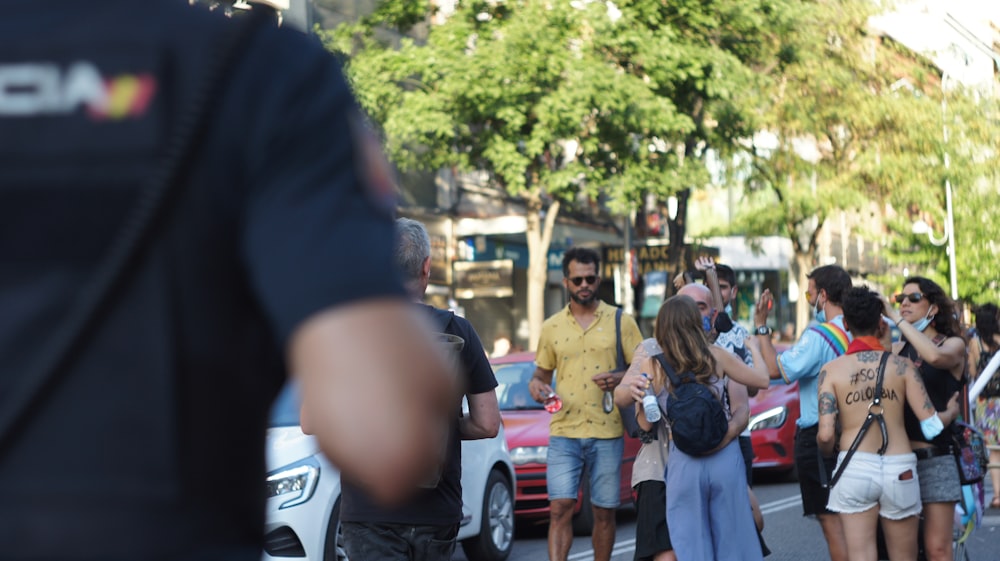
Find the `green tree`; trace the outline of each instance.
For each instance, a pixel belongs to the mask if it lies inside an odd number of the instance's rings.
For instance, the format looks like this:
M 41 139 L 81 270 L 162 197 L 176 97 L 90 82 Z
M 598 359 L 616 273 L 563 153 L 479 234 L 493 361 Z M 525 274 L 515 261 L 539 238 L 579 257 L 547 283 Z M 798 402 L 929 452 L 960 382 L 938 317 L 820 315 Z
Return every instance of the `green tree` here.
M 625 214 L 650 192 L 659 198 L 677 194 L 680 209 L 670 228 L 673 260 L 682 262 L 687 194 L 708 181 L 702 157 L 713 143 L 725 144 L 753 129 L 752 114 L 742 99 L 757 77 L 748 61 L 760 62 L 781 46 L 764 29 L 794 27 L 781 2 L 632 0 L 613 4 L 601 2 L 461 2 L 443 23 L 429 27 L 425 42 L 404 38 L 392 46 L 377 40 L 379 27 L 398 27 L 404 13 L 412 24 L 414 12 L 391 0 L 356 25 L 340 27 L 330 38 L 332 49 L 347 55 L 347 72 L 365 109 L 383 129 L 390 158 L 403 169 L 483 170 L 491 182 L 524 201 L 527 214 L 527 239 L 530 253 L 528 309 L 531 346 L 535 344 L 542 319 L 547 250 L 561 205 L 604 199 L 613 210 Z
M 901 212 L 888 223 L 890 235 L 888 249 L 890 260 L 914 275 L 928 276 L 950 292 L 950 268 L 946 247 L 934 246 L 927 235 L 912 233 L 913 224 L 920 219 L 929 224 L 933 236 L 943 243 L 946 238 L 946 184 L 951 187 L 955 235 L 957 288 L 960 300 L 975 304 L 1000 301 L 1000 263 L 997 259 L 1000 228 L 994 209 L 1000 186 L 996 137 L 1000 139 L 1000 100 L 950 83 L 946 96 L 942 93 L 941 77 L 933 75 L 918 93 L 921 106 L 913 119 L 914 126 L 929 133 L 923 136 L 925 142 L 908 145 L 910 170 L 919 177 L 908 189 L 902 188 L 889 193 L 888 201 Z M 890 280 L 890 286 L 899 288 L 900 278 Z
M 882 220 L 885 208 L 902 209 L 902 213 L 935 199 L 935 193 L 926 186 L 942 184 L 935 159 L 940 143 L 940 123 L 933 124 L 934 115 L 939 113 L 932 98 L 921 91 L 935 76 L 922 57 L 868 31 L 867 20 L 874 6 L 868 1 L 803 3 L 802 25 L 786 36 L 780 65 L 772 70 L 769 86 L 759 91 L 761 132 L 747 142 L 750 159 L 750 201 L 736 226 L 752 236 L 781 232 L 789 238 L 795 251 L 793 270 L 800 288 L 807 286 L 806 274 L 817 265 L 820 236 L 829 216 L 844 209 L 876 219 L 860 234 L 883 240 L 901 218 Z M 808 302 L 799 298 L 796 323 L 801 331 L 808 321 Z

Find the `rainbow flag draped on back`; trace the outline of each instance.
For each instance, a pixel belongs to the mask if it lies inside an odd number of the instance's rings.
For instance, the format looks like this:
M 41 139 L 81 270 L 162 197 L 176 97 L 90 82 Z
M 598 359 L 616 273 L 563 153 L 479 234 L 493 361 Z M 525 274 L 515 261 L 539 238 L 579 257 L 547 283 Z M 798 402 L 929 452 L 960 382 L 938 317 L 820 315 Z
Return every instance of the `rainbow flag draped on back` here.
M 846 352 L 849 342 L 847 334 L 836 325 L 830 322 L 826 322 L 810 327 L 810 329 L 818 333 L 831 347 L 838 357 L 842 355 Z

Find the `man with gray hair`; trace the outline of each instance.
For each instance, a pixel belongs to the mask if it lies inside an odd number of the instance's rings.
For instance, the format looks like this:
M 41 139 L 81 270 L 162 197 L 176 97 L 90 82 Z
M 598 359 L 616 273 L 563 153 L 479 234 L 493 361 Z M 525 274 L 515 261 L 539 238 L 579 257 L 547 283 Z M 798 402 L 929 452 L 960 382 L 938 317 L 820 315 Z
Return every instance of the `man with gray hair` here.
M 348 557 L 354 559 L 449 561 L 454 551 L 458 529 L 462 516 L 461 463 L 461 440 L 491 438 L 498 433 L 501 420 L 495 390 L 497 383 L 479 337 L 467 320 L 447 310 L 440 310 L 421 303 L 429 282 L 431 265 L 429 236 L 423 224 L 407 217 L 396 220 L 396 261 L 402 273 L 404 285 L 410 297 L 424 309 L 434 325 L 442 332 L 459 337 L 464 341 L 459 357 L 460 386 L 465 389 L 469 405 L 469 415 L 463 415 L 458 404 L 449 435 L 441 435 L 447 442 L 446 459 L 440 479 L 427 485 L 409 502 L 392 508 L 376 503 L 359 488 L 347 481 L 343 482 L 341 518 Z

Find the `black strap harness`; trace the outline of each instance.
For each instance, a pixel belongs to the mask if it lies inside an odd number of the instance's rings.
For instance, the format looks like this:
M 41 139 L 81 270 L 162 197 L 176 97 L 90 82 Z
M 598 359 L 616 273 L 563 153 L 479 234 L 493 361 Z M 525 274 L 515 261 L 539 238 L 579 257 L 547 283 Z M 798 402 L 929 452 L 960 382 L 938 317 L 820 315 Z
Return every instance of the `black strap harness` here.
M 823 488 L 832 488 L 839 479 L 847 465 L 856 451 L 874 420 L 878 422 L 882 438 L 882 443 L 877 453 L 880 455 L 884 455 L 888 445 L 888 436 L 885 421 L 883 416 L 884 410 L 882 403 L 882 395 L 884 372 L 890 353 L 884 351 L 877 372 L 875 392 L 872 402 L 868 405 L 868 413 L 864 421 L 843 460 L 828 483 L 823 482 Z M 820 472 L 824 480 L 826 471 L 821 464 Z

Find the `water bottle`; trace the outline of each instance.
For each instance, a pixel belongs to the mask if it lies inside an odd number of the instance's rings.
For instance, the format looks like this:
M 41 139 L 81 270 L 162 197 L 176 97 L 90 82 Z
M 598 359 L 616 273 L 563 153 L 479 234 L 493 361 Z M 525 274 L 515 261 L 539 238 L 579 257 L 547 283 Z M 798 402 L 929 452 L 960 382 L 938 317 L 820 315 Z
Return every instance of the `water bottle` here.
M 661 419 L 661 415 L 656 396 L 653 390 L 652 383 L 647 373 L 643 373 L 643 377 L 648 381 L 642 401 L 646 420 L 651 423 L 655 423 Z

